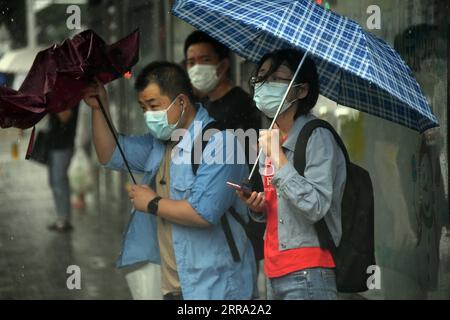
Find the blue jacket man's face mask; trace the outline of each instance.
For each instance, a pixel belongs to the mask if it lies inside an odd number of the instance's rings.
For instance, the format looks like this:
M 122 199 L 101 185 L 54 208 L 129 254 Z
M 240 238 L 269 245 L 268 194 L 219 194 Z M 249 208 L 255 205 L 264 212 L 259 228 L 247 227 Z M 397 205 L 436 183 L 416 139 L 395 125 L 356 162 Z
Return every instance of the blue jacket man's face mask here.
M 176 97 L 172 102 L 167 109 L 163 110 L 153 111 L 146 111 L 144 115 L 145 117 L 145 121 L 150 132 L 153 136 L 160 140 L 164 140 L 165 141 L 170 139 L 171 135 L 176 128 L 179 124 L 182 117 L 185 111 L 184 105 L 182 104 L 183 109 L 179 119 L 175 124 L 169 124 L 168 119 L 167 112 L 172 108 L 178 97 Z

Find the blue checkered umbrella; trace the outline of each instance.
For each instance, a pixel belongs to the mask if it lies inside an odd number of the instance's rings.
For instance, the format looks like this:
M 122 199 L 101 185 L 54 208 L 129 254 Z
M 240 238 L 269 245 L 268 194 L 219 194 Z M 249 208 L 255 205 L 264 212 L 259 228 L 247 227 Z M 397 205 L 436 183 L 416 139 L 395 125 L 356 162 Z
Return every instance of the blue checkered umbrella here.
M 363 30 L 356 22 L 329 11 L 309 0 L 176 0 L 171 13 L 215 38 L 246 59 L 257 62 L 263 55 L 276 49 L 293 47 L 305 51 L 316 63 L 320 78 L 321 94 L 342 105 L 348 106 L 421 132 L 438 125 L 437 120 L 410 69 L 392 47 L 372 34 Z

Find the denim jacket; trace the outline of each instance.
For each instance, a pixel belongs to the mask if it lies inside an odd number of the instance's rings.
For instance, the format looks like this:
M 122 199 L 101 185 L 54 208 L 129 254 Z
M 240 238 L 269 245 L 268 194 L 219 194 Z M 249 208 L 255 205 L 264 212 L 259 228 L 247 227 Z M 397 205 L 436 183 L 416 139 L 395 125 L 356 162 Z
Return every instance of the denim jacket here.
M 232 152 L 225 152 L 226 139 L 236 139 L 229 133 L 221 132 L 214 135 L 206 147 L 204 155 L 212 153 L 207 150 L 223 150 L 223 155 L 229 160 L 223 164 L 201 164 L 195 177 L 190 162 L 193 142 L 204 126 L 213 120 L 202 106 L 198 106 L 196 117 L 179 143 L 173 148 L 170 169 L 170 193 L 173 200 L 187 200 L 196 211 L 206 220 L 211 223 L 212 227 L 204 228 L 190 227 L 173 223 L 172 236 L 177 268 L 184 299 L 251 299 L 256 279 L 256 266 L 253 250 L 242 226 L 229 215 L 228 221 L 241 257 L 240 263 L 233 261 L 220 221 L 221 216 L 232 206 L 246 219 L 247 209 L 232 189 L 226 186 L 226 181 L 241 181 L 249 172 L 246 164 L 233 164 L 228 158 L 233 156 Z M 118 260 L 118 266 L 121 267 L 145 261 L 156 263 L 160 262 L 159 248 L 156 233 L 156 220 L 153 215 L 133 210 L 124 235 L 122 252 Z M 132 169 L 144 175 L 142 183 L 154 185 L 155 176 L 163 157 L 164 144 L 148 134 L 140 137 L 128 137 L 120 136 L 120 143 Z M 106 167 L 118 170 L 125 170 L 125 165 L 117 149 Z
M 331 132 L 323 128 L 318 128 L 314 130 L 308 142 L 306 150 L 306 166 L 303 178 L 295 169 L 293 163 L 295 145 L 299 134 L 304 125 L 316 117 L 310 114 L 296 119 L 287 139 L 282 146 L 288 161 L 281 169 L 276 170 L 272 182 L 277 191 L 279 251 L 303 247 L 319 247 L 319 241 L 313 224 L 324 217 L 336 245 L 340 242 L 342 233 L 341 218 L 341 203 L 346 180 L 346 166 L 344 154 L 336 142 Z M 251 213 L 253 219 L 260 222 L 265 221 L 265 214 Z M 259 163 L 261 171 L 264 167 L 265 159 L 263 154 Z

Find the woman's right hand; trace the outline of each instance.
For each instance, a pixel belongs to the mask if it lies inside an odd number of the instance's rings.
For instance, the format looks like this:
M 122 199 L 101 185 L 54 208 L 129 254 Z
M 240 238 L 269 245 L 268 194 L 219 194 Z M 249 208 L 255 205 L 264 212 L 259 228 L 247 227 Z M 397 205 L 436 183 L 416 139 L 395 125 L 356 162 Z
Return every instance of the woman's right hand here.
M 92 84 L 85 89 L 83 91 L 83 98 L 86 104 L 92 108 L 93 109 L 98 109 L 101 107 L 100 106 L 97 100 L 98 96 L 104 107 L 107 108 L 108 101 L 108 97 L 104 86 L 100 81 L 96 79 L 96 82 Z
M 248 206 L 250 210 L 256 213 L 262 213 L 265 205 L 265 201 L 264 194 L 263 192 L 257 192 L 253 191 L 251 195 L 249 196 L 244 195 L 244 192 L 240 191 L 236 191 L 240 199 Z

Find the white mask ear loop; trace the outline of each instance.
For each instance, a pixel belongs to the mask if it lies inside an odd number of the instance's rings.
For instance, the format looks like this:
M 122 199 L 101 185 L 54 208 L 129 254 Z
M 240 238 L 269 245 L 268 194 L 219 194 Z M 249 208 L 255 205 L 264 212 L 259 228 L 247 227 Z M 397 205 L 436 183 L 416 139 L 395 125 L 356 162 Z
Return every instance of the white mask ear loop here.
M 223 64 L 224 60 L 221 60 L 216 66 L 216 75 L 218 79 L 221 79 L 224 75 L 225 77 L 225 72 L 223 75 L 219 75 L 218 72 L 218 68 Z
M 281 101 L 276 113 L 270 126 L 268 130 L 272 130 L 275 123 L 285 101 L 290 90 L 294 84 L 295 79 L 296 79 L 303 64 L 307 56 L 307 53 L 305 52 L 301 61 L 298 66 L 296 71 Z M 249 175 L 248 180 L 250 181 L 256 168 L 259 164 L 259 160 L 262 154 L 263 149 L 261 148 L 256 159 L 252 169 Z
M 177 127 L 179 125 L 184 114 L 185 110 L 185 105 L 182 99 L 180 102 L 180 103 L 183 109 L 182 108 L 182 112 L 179 119 L 177 123 Z
M 302 99 L 303 98 L 296 98 L 291 101 L 289 103 L 288 101 L 289 107 L 292 106 L 293 103 Z M 292 88 L 297 87 L 303 87 L 303 84 L 299 83 L 300 84 L 296 84 L 292 86 Z

